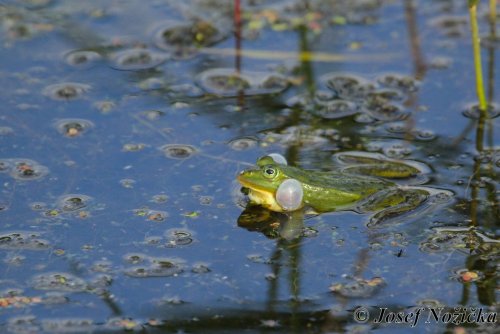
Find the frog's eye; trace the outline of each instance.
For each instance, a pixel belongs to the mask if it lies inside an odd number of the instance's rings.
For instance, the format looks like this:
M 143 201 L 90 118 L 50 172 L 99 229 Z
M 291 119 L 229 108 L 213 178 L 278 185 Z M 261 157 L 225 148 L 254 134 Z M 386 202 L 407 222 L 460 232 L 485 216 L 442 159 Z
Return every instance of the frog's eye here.
M 275 177 L 278 173 L 277 169 L 273 167 L 269 166 L 268 166 L 263 169 L 264 176 L 271 179 Z

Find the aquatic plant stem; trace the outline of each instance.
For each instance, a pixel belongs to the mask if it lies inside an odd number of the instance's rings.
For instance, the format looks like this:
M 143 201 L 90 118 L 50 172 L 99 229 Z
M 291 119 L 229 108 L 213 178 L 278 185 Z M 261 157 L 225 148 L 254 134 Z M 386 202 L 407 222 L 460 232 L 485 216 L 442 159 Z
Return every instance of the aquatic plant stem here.
M 494 86 L 495 70 L 495 47 L 492 43 L 489 48 L 488 57 L 489 55 L 488 66 L 488 104 L 490 105 L 494 98 L 494 92 L 495 84 Z M 493 217 L 492 222 L 500 225 L 500 199 L 497 198 L 497 186 L 493 183 L 488 183 L 486 187 L 488 196 L 488 200 L 492 203 L 492 209 Z M 489 5 L 490 40 L 494 41 L 497 40 L 496 22 L 497 16 L 497 0 L 490 0 Z M 487 119 L 487 142 L 490 150 L 494 145 L 494 121 L 491 119 Z M 493 163 L 493 159 L 488 163 L 487 169 L 491 178 L 494 179 L 495 175 Z
M 241 68 L 241 7 L 240 0 L 235 0 L 234 5 L 234 18 L 235 40 L 235 64 L 236 72 L 240 74 Z
M 488 87 L 487 100 L 488 104 L 491 104 L 493 100 L 494 90 L 495 62 L 495 48 L 494 43 L 490 43 L 488 50 Z M 496 17 L 497 13 L 496 8 L 496 0 L 490 0 L 489 17 L 490 34 L 489 38 L 493 42 L 497 40 L 496 31 Z
M 497 11 L 496 10 L 496 6 L 497 0 L 490 0 L 489 3 L 489 10 L 490 24 L 491 22 L 493 26 L 496 20 Z
M 413 0 L 405 0 L 405 13 L 406 23 L 410 45 L 411 54 L 413 59 L 414 70 L 414 74 L 415 78 L 419 80 L 423 80 L 427 70 L 427 66 L 424 57 L 422 53 L 422 49 L 420 40 L 417 20 L 416 5 Z
M 475 72 L 476 76 L 476 88 L 479 104 L 479 109 L 482 114 L 486 115 L 487 105 L 484 89 L 482 72 L 481 59 L 478 28 L 477 21 L 477 4 L 480 0 L 473 1 L 469 0 L 469 12 L 472 37 L 473 51 Z

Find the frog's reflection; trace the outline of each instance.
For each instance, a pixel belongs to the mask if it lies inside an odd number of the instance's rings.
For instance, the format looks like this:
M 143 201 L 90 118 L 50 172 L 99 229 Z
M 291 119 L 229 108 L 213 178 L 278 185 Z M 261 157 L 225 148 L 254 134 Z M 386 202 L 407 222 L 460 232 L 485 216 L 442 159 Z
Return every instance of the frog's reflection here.
M 301 236 L 304 225 L 304 215 L 302 211 L 296 211 L 285 214 L 271 211 L 270 210 L 258 205 L 249 204 L 240 215 L 237 220 L 238 226 L 246 229 L 250 231 L 257 231 L 262 233 L 269 238 L 282 238 L 288 240 L 296 239 Z

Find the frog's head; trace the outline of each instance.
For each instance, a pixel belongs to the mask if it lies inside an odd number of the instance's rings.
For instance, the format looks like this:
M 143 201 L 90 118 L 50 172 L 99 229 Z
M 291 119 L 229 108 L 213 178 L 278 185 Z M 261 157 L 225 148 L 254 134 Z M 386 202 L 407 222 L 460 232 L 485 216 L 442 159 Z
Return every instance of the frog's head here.
M 275 192 L 283 181 L 287 178 L 280 167 L 280 164 L 276 163 L 270 156 L 261 157 L 257 162 L 257 168 L 245 170 L 238 175 L 238 181 L 246 188 L 259 192 L 269 193 L 274 197 Z
M 238 175 L 238 180 L 243 186 L 249 190 L 248 195 L 252 202 L 263 206 L 273 211 L 281 212 L 290 210 L 290 208 L 296 209 L 301 206 L 302 196 L 302 190 L 300 184 L 294 186 L 292 193 L 288 187 L 282 185 L 288 185 L 289 178 L 286 174 L 286 164 L 277 163 L 271 156 L 266 156 L 259 159 L 256 164 L 257 168 L 245 170 Z M 296 203 L 289 207 L 289 197 Z M 297 198 L 295 188 L 299 187 L 299 194 L 300 198 Z M 298 183 L 295 179 L 294 182 Z

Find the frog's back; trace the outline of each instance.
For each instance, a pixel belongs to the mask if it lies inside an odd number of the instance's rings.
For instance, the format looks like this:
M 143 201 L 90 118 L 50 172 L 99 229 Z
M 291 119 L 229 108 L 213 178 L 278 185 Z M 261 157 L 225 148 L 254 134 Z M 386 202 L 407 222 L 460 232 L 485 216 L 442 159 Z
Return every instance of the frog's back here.
M 305 203 L 312 207 L 317 211 L 322 212 L 339 210 L 348 208 L 360 200 L 370 195 L 393 185 L 392 182 L 374 177 L 346 173 L 334 171 L 328 172 L 322 172 L 310 170 L 302 170 L 298 168 L 287 166 L 283 166 L 282 170 L 288 177 L 300 180 L 304 190 L 304 199 Z

